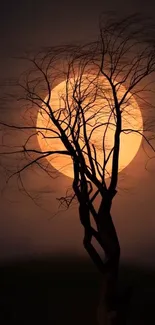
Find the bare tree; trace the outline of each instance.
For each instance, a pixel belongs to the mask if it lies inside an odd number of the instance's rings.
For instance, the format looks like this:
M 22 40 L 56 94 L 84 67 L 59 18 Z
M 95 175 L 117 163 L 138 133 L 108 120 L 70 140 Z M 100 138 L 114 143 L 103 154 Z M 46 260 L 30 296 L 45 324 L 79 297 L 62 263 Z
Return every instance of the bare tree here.
M 125 127 L 125 120 L 130 121 L 134 99 L 139 101 L 141 110 L 145 111 L 153 108 L 149 95 L 153 93 L 153 74 L 155 70 L 155 45 L 152 35 L 154 29 L 152 23 L 146 25 L 147 33 L 141 24 L 138 16 L 134 15 L 121 20 L 117 20 L 110 17 L 102 17 L 99 27 L 99 36 L 97 40 L 83 45 L 76 44 L 59 47 L 53 47 L 41 50 L 36 56 L 26 58 L 32 66 L 29 70 L 23 73 L 17 85 L 22 89 L 22 95 L 17 99 L 23 101 L 35 117 L 39 113 L 42 124 L 36 126 L 36 119 L 30 119 L 29 124 L 21 126 L 1 123 L 2 126 L 20 130 L 30 130 L 30 135 L 20 150 L 15 150 L 11 153 L 24 155 L 28 161 L 14 173 L 20 175 L 22 171 L 34 164 L 38 164 L 42 168 L 47 171 L 46 158 L 54 157 L 55 155 L 68 157 L 73 171 L 72 194 L 68 193 L 59 199 L 61 204 L 65 204 L 68 209 L 76 197 L 78 204 L 80 221 L 84 230 L 83 244 L 90 257 L 100 271 L 106 278 L 106 285 L 104 300 L 107 310 L 111 311 L 116 309 L 116 291 L 120 252 L 120 247 L 118 238 L 111 214 L 111 206 L 117 190 L 119 167 L 120 142 L 122 133 L 128 134 L 132 132 L 139 133 L 154 152 L 151 140 L 148 136 L 147 114 L 142 128 Z M 47 145 L 46 150 L 35 148 L 28 144 L 34 136 L 40 136 Z M 63 93 L 58 94 L 59 100 L 55 101 L 52 91 L 63 80 L 65 87 Z M 104 259 L 92 242 L 93 238 L 97 241 L 103 252 Z M 112 133 L 112 141 L 108 144 L 107 135 L 110 129 Z M 58 140 L 61 145 L 53 150 L 53 142 Z M 97 209 L 94 203 L 97 196 L 101 199 Z M 96 133 L 100 136 L 101 142 L 99 147 L 96 137 Z

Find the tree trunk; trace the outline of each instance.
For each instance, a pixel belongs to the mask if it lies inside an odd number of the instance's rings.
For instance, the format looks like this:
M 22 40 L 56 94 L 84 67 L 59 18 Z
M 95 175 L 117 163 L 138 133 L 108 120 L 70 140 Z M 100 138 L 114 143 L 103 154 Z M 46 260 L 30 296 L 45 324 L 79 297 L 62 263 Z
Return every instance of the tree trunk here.
M 111 201 L 106 198 L 106 200 L 102 201 L 99 209 L 97 214 L 94 218 L 96 222 L 97 230 L 96 230 L 91 226 L 90 217 L 90 212 L 89 207 L 85 200 L 81 200 L 79 208 L 79 212 L 80 220 L 84 228 L 84 238 L 83 243 L 85 248 L 96 266 L 102 274 L 103 278 L 103 285 L 101 289 L 101 293 L 98 314 L 99 325 L 110 325 L 115 323 L 110 323 L 109 317 L 114 316 L 116 310 L 117 288 L 118 272 L 120 253 L 120 248 L 118 239 L 117 235 L 110 213 Z M 92 237 L 94 237 L 102 248 L 104 252 L 106 257 L 105 262 L 101 257 L 92 243 Z
M 111 216 L 109 211 L 108 213 L 105 208 L 101 218 L 101 209 L 100 212 L 100 216 L 98 216 L 98 224 L 97 222 L 98 233 L 99 233 L 106 257 L 105 265 L 105 271 L 103 272 L 103 276 L 100 300 L 98 312 L 98 320 L 100 325 L 110 325 L 115 324 L 117 308 L 117 296 L 118 278 L 118 274 L 120 254 L 120 247 L 116 231 Z M 105 212 L 106 211 L 106 215 Z

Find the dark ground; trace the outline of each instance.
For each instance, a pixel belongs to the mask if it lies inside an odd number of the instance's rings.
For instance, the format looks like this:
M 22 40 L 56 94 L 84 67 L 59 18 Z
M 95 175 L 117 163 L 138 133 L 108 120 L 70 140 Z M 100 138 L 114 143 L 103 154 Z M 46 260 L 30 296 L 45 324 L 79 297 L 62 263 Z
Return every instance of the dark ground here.
M 58 259 L 50 258 L 41 258 L 37 260 L 29 260 L 21 262 L 4 265 L 0 266 L 0 324 L 4 325 L 8 324 L 13 325 L 49 324 L 56 325 L 66 324 L 71 325 L 84 325 L 82 324 L 96 325 L 96 310 L 98 302 L 99 289 L 101 279 L 99 274 L 91 262 L 82 260 L 75 260 L 72 258 L 62 257 Z M 155 307 L 155 272 L 125 265 L 127 266 L 121 266 L 120 273 L 120 288 L 124 288 L 124 284 L 128 285 L 132 285 L 132 295 L 127 324 L 138 325 L 144 325 L 155 324 L 155 315 L 154 311 Z

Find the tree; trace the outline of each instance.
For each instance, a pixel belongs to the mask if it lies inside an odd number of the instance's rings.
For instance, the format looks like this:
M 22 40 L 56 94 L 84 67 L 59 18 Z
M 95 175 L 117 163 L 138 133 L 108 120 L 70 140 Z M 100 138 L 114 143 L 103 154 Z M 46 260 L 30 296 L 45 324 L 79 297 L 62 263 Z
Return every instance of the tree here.
M 8 153 L 24 155 L 28 161 L 14 173 L 20 175 L 27 167 L 37 164 L 46 171 L 45 159 L 56 155 L 69 157 L 71 162 L 73 171 L 72 194 L 66 194 L 60 198 L 60 203 L 66 205 L 68 209 L 76 197 L 78 204 L 80 221 L 84 230 L 83 244 L 91 259 L 99 270 L 106 278 L 106 287 L 104 299 L 107 310 L 111 312 L 116 309 L 116 292 L 120 252 L 120 247 L 118 238 L 111 214 L 111 206 L 117 191 L 121 134 L 135 132 L 142 136 L 154 152 L 150 135 L 147 122 L 148 118 L 143 121 L 143 128 L 137 129 L 132 127 L 125 128 L 122 121 L 130 118 L 134 97 L 141 105 L 141 110 L 152 109 L 153 105 L 146 94 L 153 93 L 152 83 L 152 77 L 155 70 L 155 45 L 152 35 L 154 29 L 152 23 L 148 24 L 146 34 L 137 14 L 123 19 L 116 19 L 112 17 L 102 17 L 99 27 L 99 36 L 97 40 L 86 44 L 77 44 L 43 49 L 35 55 L 26 58 L 31 66 L 21 77 L 17 83 L 21 90 L 18 99 L 24 101 L 34 115 L 39 113 L 42 124 L 36 126 L 36 120 L 31 119 L 29 125 L 16 125 L 1 123 L 2 126 L 20 130 L 27 130 L 31 132 L 21 149 Z M 64 92 L 59 94 L 59 106 L 52 97 L 52 89 L 65 79 L 65 87 Z M 33 136 L 39 136 L 48 143 L 44 151 L 29 144 Z M 103 260 L 92 242 L 93 237 L 98 242 L 104 254 Z M 99 149 L 95 141 L 96 132 L 102 136 L 102 144 Z M 112 143 L 107 143 L 107 135 L 110 129 L 112 133 Z M 52 146 L 55 140 L 59 141 L 60 147 L 53 150 Z M 98 195 L 100 199 L 100 205 L 96 209 L 94 203 Z M 149 27 L 149 38 L 147 36 Z

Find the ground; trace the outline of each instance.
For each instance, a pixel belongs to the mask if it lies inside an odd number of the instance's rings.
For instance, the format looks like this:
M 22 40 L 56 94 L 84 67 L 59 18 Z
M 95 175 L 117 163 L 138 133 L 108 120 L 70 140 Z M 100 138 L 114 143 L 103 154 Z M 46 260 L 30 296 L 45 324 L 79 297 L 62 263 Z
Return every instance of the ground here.
M 98 301 L 99 291 L 101 278 L 91 261 L 77 260 L 71 257 L 49 258 L 42 258 L 25 260 L 18 262 L 3 264 L 0 268 L 0 324 L 7 325 L 27 325 L 43 323 L 44 325 L 49 324 L 60 325 L 65 323 L 69 325 L 77 325 L 82 324 L 97 325 L 96 318 L 96 312 Z M 128 311 L 128 320 L 127 325 L 144 325 L 155 324 L 155 318 L 154 312 L 155 304 L 154 300 L 155 288 L 155 272 L 147 270 L 128 265 L 120 267 L 120 293 L 125 285 L 132 286 L 132 293 L 131 302 Z M 124 299 L 122 301 L 123 308 Z

